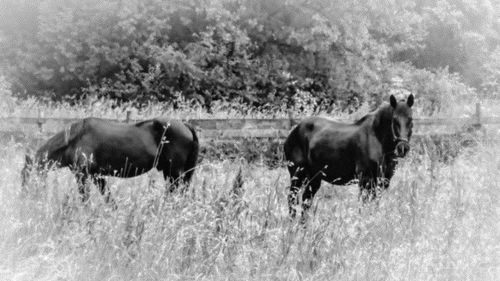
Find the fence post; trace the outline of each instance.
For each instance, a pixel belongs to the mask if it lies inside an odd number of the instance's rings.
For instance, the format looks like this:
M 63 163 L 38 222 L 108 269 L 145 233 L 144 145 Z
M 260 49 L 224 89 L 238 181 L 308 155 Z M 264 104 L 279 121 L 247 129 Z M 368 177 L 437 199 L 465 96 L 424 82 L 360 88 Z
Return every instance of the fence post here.
M 481 105 L 478 101 L 476 104 L 476 109 L 474 121 L 473 127 L 477 132 L 478 130 L 479 136 L 481 136 L 484 142 L 485 141 L 487 140 L 487 130 L 482 125 L 482 116 Z
M 127 110 L 126 115 L 126 123 L 129 123 L 131 118 L 131 111 L 129 110 Z
M 474 121 L 473 126 L 477 129 L 481 128 L 481 105 L 478 101 L 476 104 L 476 107 Z
M 288 111 L 289 125 L 289 130 L 291 130 L 293 128 L 294 124 L 294 119 L 292 118 L 294 118 L 292 110 L 290 110 Z
M 43 122 L 44 124 L 43 120 L 42 122 L 43 114 L 39 108 L 38 110 L 37 124 L 38 126 L 39 132 L 42 133 L 43 131 Z

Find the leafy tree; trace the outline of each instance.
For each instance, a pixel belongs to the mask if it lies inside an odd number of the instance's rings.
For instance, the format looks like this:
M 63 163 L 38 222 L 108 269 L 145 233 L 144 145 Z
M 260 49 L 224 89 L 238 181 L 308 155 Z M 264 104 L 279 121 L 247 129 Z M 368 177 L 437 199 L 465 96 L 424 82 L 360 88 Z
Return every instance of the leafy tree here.
M 461 79 L 480 90 L 498 92 L 499 3 L 489 0 L 411 0 L 405 1 L 317 0 L 313 1 L 295 0 L 205 0 L 168 1 L 158 0 L 90 0 L 86 1 L 66 0 L 19 1 L 5 0 L 1 2 L 4 22 L 0 27 L 2 73 L 8 78 L 15 93 L 22 96 L 30 95 L 47 96 L 54 99 L 83 98 L 88 95 L 106 96 L 121 100 L 134 100 L 140 104 L 150 100 L 175 101 L 179 93 L 210 108 L 212 100 L 239 101 L 257 107 L 292 106 L 297 102 L 296 95 L 312 97 L 318 109 L 330 109 L 335 105 L 350 110 L 366 102 L 377 104 L 395 88 L 402 87 L 419 93 L 428 103 L 428 111 L 439 110 L 441 103 L 446 102 L 449 93 L 475 92 L 462 83 Z M 403 86 L 394 83 L 394 77 L 403 77 Z
M 487 0 L 469 0 L 449 1 L 441 0 L 439 1 L 420 1 L 420 8 L 425 18 L 428 32 L 424 42 L 425 47 L 416 54 L 412 61 L 418 68 L 438 68 L 447 67 L 452 72 L 460 73 L 466 82 L 480 90 L 485 76 L 483 65 L 489 61 L 489 56 L 500 43 L 500 2 Z

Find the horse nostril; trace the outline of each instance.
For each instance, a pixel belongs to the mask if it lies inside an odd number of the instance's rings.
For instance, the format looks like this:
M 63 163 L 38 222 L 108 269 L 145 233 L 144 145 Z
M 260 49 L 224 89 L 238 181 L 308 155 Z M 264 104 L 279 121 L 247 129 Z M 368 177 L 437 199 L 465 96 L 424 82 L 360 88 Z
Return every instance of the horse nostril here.
M 403 145 L 402 148 L 402 153 L 403 151 L 402 155 L 405 156 L 409 151 L 409 146 L 405 145 Z
M 410 148 L 409 147 L 407 144 L 401 143 L 397 145 L 396 150 L 398 156 L 403 157 L 408 153 Z

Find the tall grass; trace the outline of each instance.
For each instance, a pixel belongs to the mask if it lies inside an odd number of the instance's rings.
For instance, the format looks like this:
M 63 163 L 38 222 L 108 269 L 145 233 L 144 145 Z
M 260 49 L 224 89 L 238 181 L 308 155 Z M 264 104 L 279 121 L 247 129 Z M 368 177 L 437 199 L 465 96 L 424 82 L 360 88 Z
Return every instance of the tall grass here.
M 374 109 L 365 103 L 353 113 L 344 112 L 339 108 L 335 108 L 328 114 L 322 110 L 315 108 L 313 104 L 302 105 L 298 103 L 295 107 L 287 108 L 285 104 L 280 107 L 251 107 L 244 103 L 217 101 L 213 101 L 211 111 L 200 104 L 179 98 L 175 103 L 169 102 L 153 102 L 139 106 L 131 102 L 118 103 L 113 100 L 101 98 L 82 101 L 77 101 L 73 103 L 65 102 L 47 102 L 32 98 L 21 100 L 9 96 L 3 97 L 0 90 L 0 117 L 38 117 L 65 118 L 82 118 L 90 116 L 113 119 L 125 119 L 129 110 L 132 114 L 132 119 L 146 119 L 161 116 L 174 119 L 232 119 L 265 118 L 269 119 L 278 118 L 288 118 L 290 111 L 297 118 L 320 114 L 342 119 L 357 119 Z M 467 101 L 456 105 L 450 105 L 445 112 L 438 112 L 430 116 L 421 108 L 417 107 L 415 111 L 415 117 L 435 117 L 439 118 L 450 117 L 466 118 L 475 115 L 476 103 Z M 498 99 L 480 101 L 483 116 L 494 117 L 500 116 L 497 110 L 500 104 Z
M 304 227 L 290 220 L 287 213 L 286 190 L 289 179 L 284 168 L 272 169 L 236 161 L 226 161 L 200 164 L 188 193 L 165 194 L 164 180 L 155 172 L 129 180 L 111 179 L 110 184 L 118 209 L 106 205 L 93 187 L 90 203 L 85 206 L 80 203 L 74 178 L 70 172 L 63 170 L 51 172 L 46 180 L 34 177 L 26 191 L 21 191 L 19 174 L 23 161 L 21 145 L 11 142 L 0 146 L 0 280 L 17 280 L 498 280 L 500 276 L 500 191 L 498 181 L 500 177 L 500 146 L 481 146 L 465 151 L 448 165 L 435 161 L 431 153 L 414 154 L 401 162 L 389 189 L 378 202 L 363 207 L 357 200 L 357 186 L 340 187 L 324 184 L 315 199 L 311 216 Z M 243 183 L 240 197 L 232 193 L 237 167 L 241 167 Z
M 83 100 L 72 100 L 55 102 L 50 100 L 42 100 L 35 97 L 30 97 L 26 99 L 20 99 L 12 95 L 9 84 L 4 77 L 0 76 L 0 117 L 37 117 L 68 118 L 82 118 L 90 116 L 113 119 L 125 119 L 129 110 L 132 114 L 132 119 L 146 119 L 161 116 L 176 119 L 209 119 L 254 118 L 288 118 L 291 111 L 298 118 L 312 115 L 325 114 L 325 108 L 317 108 L 320 100 L 312 96 L 307 92 L 300 91 L 292 97 L 292 104 L 283 103 L 279 106 L 271 106 L 251 107 L 243 102 L 234 101 L 230 102 L 220 101 L 212 102 L 210 110 L 198 103 L 186 99 L 179 93 L 176 99 L 169 102 L 151 102 L 140 106 L 133 102 L 123 102 L 119 103 L 115 100 L 105 98 L 89 97 Z M 475 113 L 475 98 L 469 98 L 465 100 L 454 100 L 443 106 L 442 112 L 434 112 L 435 117 L 469 117 Z M 328 115 L 335 118 L 356 119 L 361 117 L 373 109 L 365 102 L 353 113 L 346 112 L 339 106 L 330 109 Z M 498 108 L 500 104 L 500 100 L 496 99 L 481 100 L 483 116 L 498 116 Z M 419 100 L 417 95 L 417 102 L 414 111 L 416 117 L 428 117 L 428 111 L 424 106 L 427 100 Z
M 176 119 L 208 119 L 251 118 L 285 118 L 289 115 L 286 106 L 269 108 L 253 108 L 243 103 L 234 102 L 214 101 L 210 110 L 196 102 L 185 100 L 180 94 L 177 99 L 171 102 L 152 102 L 139 106 L 132 102 L 123 102 L 119 103 L 114 100 L 103 98 L 89 98 L 85 100 L 72 102 L 64 101 L 59 102 L 45 101 L 34 98 L 30 98 L 21 100 L 8 95 L 2 95 L 0 91 L 0 109 L 4 109 L 0 112 L 0 117 L 37 117 L 68 118 L 82 118 L 91 116 L 103 118 L 116 119 L 125 119 L 129 110 L 132 114 L 132 118 L 137 119 L 146 119 L 161 116 Z

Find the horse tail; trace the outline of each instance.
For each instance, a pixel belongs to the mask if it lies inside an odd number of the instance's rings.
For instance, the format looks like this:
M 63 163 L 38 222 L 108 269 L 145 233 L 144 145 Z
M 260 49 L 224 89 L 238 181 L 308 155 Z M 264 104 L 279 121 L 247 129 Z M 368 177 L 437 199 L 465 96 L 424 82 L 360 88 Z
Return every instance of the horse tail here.
M 196 132 L 194 128 L 188 124 L 185 124 L 191 132 L 193 137 L 192 149 L 189 153 L 187 160 L 186 159 L 184 170 L 186 171 L 184 177 L 184 178 L 186 182 L 190 182 L 191 179 L 194 173 L 195 167 L 197 163 L 199 151 L 199 141 Z
M 305 160 L 307 156 L 307 147 L 304 147 L 303 141 L 300 135 L 300 123 L 291 131 L 284 144 L 284 154 L 285 160 L 291 162 L 289 165 L 298 165 L 302 164 Z

